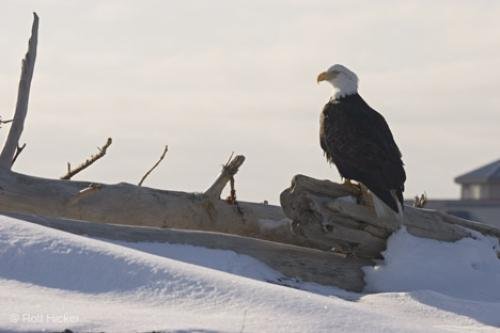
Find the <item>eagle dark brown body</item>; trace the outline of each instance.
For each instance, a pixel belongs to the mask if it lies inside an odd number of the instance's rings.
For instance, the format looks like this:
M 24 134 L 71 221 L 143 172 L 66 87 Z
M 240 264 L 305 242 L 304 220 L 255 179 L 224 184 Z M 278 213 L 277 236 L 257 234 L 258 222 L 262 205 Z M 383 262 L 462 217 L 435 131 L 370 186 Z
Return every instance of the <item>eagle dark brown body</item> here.
M 406 176 L 400 151 L 394 140 L 392 133 L 383 116 L 373 109 L 363 100 L 359 94 L 354 94 L 338 97 L 326 104 L 321 115 L 320 142 L 329 162 L 334 163 L 342 177 L 360 182 L 392 209 L 399 213 L 396 197 L 403 207 L 403 194 Z

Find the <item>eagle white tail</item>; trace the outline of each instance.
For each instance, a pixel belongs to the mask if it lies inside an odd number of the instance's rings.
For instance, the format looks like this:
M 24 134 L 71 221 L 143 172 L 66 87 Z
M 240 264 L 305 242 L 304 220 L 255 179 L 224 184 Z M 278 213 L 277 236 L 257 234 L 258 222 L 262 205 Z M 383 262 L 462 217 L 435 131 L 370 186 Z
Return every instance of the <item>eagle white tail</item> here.
M 391 218 L 395 217 L 399 220 L 403 220 L 403 208 L 397 197 L 395 191 L 391 191 L 391 194 L 395 200 L 397 204 L 398 208 L 398 213 L 396 213 L 389 207 L 379 198 L 372 192 L 370 191 L 371 196 L 372 196 L 374 208 L 377 216 L 379 218 Z

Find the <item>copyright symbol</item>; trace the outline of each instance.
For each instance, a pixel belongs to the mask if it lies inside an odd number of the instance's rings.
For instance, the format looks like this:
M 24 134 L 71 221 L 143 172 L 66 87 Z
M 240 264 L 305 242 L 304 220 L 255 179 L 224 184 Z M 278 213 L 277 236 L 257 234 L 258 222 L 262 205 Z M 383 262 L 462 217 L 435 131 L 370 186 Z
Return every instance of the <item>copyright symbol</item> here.
M 14 313 L 15 314 L 11 314 L 10 317 L 10 321 L 14 323 L 17 323 L 19 321 L 20 317 L 19 315 Z

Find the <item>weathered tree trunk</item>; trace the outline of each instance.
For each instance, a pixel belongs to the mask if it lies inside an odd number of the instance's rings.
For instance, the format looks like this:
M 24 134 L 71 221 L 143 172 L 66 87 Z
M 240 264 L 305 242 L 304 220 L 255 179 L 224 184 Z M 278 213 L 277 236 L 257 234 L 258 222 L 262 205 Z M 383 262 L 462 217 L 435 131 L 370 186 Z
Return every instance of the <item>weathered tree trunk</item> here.
M 325 250 L 332 248 L 340 252 L 366 258 L 381 258 L 381 252 L 385 249 L 387 237 L 402 226 L 406 227 L 409 233 L 416 236 L 445 241 L 454 241 L 467 237 L 473 237 L 471 230 L 496 237 L 500 239 L 500 230 L 490 226 L 462 219 L 436 211 L 405 206 L 403 217 L 397 216 L 388 209 L 382 217 L 378 217 L 373 207 L 368 207 L 357 203 L 356 193 L 350 188 L 325 180 L 318 180 L 302 175 L 296 175 L 292 181 L 292 186 L 281 193 L 281 204 L 285 213 L 292 221 L 295 232 L 315 241 L 316 246 Z
M 213 231 L 255 237 L 298 245 L 302 245 L 306 242 L 305 238 L 295 236 L 289 227 L 289 221 L 278 206 L 240 202 L 236 206 L 218 198 L 204 194 L 160 190 L 123 183 L 111 185 L 77 181 L 71 181 L 39 178 L 0 169 L 0 211 L 25 213 L 44 216 L 118 224 Z

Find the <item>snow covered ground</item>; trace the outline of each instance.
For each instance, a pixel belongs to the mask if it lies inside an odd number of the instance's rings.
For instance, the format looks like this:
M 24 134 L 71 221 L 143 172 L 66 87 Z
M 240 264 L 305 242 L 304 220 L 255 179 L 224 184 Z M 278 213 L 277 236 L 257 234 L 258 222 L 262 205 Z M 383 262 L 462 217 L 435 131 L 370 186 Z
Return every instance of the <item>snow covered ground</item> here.
M 157 330 L 168 332 L 500 332 L 500 261 L 495 255 L 499 243 L 490 238 L 466 239 L 453 244 L 415 238 L 402 230 L 390 238 L 385 265 L 366 269 L 368 289 L 376 294 L 357 294 L 330 287 L 298 282 L 288 279 L 254 259 L 233 252 L 159 243 L 135 243 L 113 242 L 83 237 L 12 218 L 0 216 L 0 332 L 22 332 L 69 329 L 80 332 L 143 332 Z M 283 286 L 276 283 L 285 283 L 296 288 Z

